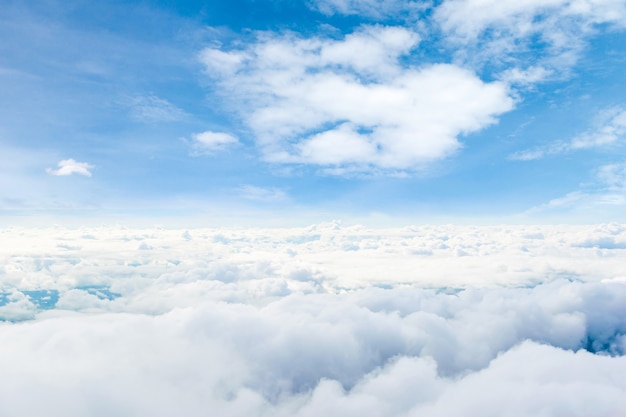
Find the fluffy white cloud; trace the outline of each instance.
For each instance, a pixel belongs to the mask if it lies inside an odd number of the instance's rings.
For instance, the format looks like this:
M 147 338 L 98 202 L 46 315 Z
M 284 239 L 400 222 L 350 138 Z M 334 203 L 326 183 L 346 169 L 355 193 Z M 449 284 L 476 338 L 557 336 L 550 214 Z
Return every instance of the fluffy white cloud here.
M 206 131 L 204 132 L 192 135 L 191 148 L 192 146 L 192 152 L 197 155 L 205 155 L 214 153 L 225 149 L 228 147 L 238 144 L 239 140 L 235 137 L 229 134 L 221 132 Z
M 431 161 L 446 157 L 459 148 L 458 136 L 477 131 L 494 123 L 498 115 L 511 109 L 514 103 L 506 84 L 499 82 L 485 83 L 470 71 L 449 64 L 410 66 L 400 63 L 401 59 L 419 44 L 419 35 L 405 28 L 373 26 L 362 28 L 342 39 L 302 38 L 292 34 L 278 35 L 263 33 L 257 35 L 256 41 L 240 49 L 221 50 L 208 48 L 201 55 L 206 71 L 222 89 L 224 97 L 237 111 L 256 137 L 256 142 L 267 161 L 278 163 L 302 163 L 356 170 L 375 167 L 385 170 L 416 169 Z
M 58 176 L 68 176 L 73 174 L 77 174 L 90 177 L 93 174 L 89 171 L 95 167 L 85 162 L 78 162 L 73 159 L 66 159 L 68 160 L 63 160 L 58 163 L 58 169 L 52 169 L 50 168 L 46 169 L 46 172 L 51 175 Z
M 439 416 L 478 415 L 612 416 L 626 413 L 626 277 L 623 273 L 626 226 L 615 224 L 592 226 L 409 227 L 400 229 L 369 229 L 332 223 L 292 229 L 201 229 L 183 230 L 107 228 L 0 229 L 0 254 L 0 315 L 21 323 L 0 322 L 0 408 L 3 414 L 19 417 L 40 414 L 59 416 L 109 415 L 202 416 L 208 412 L 236 416 Z M 39 288 L 58 291 L 57 305 L 41 298 Z

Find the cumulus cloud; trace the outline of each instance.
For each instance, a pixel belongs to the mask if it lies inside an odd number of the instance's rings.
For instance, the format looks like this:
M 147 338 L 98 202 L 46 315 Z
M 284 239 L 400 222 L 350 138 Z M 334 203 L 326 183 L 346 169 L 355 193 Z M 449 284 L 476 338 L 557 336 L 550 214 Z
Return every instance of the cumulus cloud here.
M 275 163 L 311 164 L 331 168 L 406 170 L 419 168 L 430 162 L 448 156 L 460 147 L 458 136 L 478 131 L 496 122 L 497 116 L 512 109 L 514 104 L 506 84 L 499 82 L 485 83 L 471 71 L 449 64 L 407 66 L 399 61 L 419 44 L 420 36 L 404 27 L 367 26 L 341 39 L 304 38 L 291 34 L 260 33 L 254 42 L 242 48 L 219 49 L 207 48 L 199 55 L 208 73 L 221 89 L 225 100 L 231 104 L 253 133 L 257 144 L 266 160 Z
M 72 159 L 66 159 L 68 160 L 63 160 L 58 163 L 58 169 L 47 168 L 46 171 L 48 174 L 56 176 L 67 176 L 75 174 L 91 177 L 92 175 L 90 170 L 95 167 L 85 162 L 79 162 Z
M 616 416 L 626 413 L 626 280 L 622 267 L 626 241 L 626 226 L 617 224 L 589 226 L 416 226 L 394 229 L 374 229 L 330 223 L 290 229 L 191 229 L 187 230 L 103 228 L 0 229 L 0 239 L 12 245 L 0 245 L 0 317 L 0 368 L 0 403 L 4 414 L 19 417 L 40 414 L 59 416 L 109 415 L 202 416 L 208 412 L 231 416 L 445 416 L 472 415 Z
M 209 155 L 226 149 L 231 146 L 238 144 L 239 140 L 235 137 L 229 134 L 221 132 L 206 131 L 192 135 L 191 148 L 192 146 L 192 152 L 197 155 Z

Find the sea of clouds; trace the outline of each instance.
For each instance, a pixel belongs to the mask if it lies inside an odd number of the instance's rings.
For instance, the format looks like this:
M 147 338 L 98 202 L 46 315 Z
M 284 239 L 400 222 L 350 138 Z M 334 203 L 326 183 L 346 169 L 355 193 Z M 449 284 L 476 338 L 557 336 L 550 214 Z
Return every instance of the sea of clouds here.
M 381 416 L 542 416 L 625 416 L 626 407 L 626 226 L 615 224 L 591 226 L 435 226 L 377 229 L 328 223 L 302 228 L 280 229 L 129 229 L 122 227 L 67 229 L 4 228 L 0 233 L 0 416 L 168 416 Z

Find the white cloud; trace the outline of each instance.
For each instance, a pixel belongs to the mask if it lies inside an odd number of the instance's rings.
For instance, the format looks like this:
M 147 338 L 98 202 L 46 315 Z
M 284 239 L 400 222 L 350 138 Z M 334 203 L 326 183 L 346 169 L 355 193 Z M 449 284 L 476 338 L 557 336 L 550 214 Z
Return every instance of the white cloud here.
M 0 320 L 19 321 L 33 319 L 37 312 L 36 306 L 20 291 L 13 289 L 10 293 L 6 294 L 6 298 L 5 302 L 0 304 Z
M 166 100 L 153 95 L 149 95 L 147 96 L 137 96 L 128 100 L 127 104 L 130 108 L 131 116 L 135 119 L 142 122 L 152 123 L 178 121 L 186 117 L 186 113 L 182 110 Z
M 626 192 L 626 163 L 617 163 L 605 165 L 600 167 L 597 171 L 596 175 L 599 180 L 609 189 L 615 191 L 621 191 Z
M 578 212 L 582 214 L 587 213 L 584 219 L 598 218 L 608 213 L 615 218 L 620 218 L 626 206 L 626 163 L 622 162 L 603 165 L 596 169 L 591 180 L 584 184 L 577 190 L 569 192 L 564 196 L 555 198 L 545 203 L 532 208 L 527 212 L 531 213 L 547 213 Z
M 531 86 L 540 82 L 553 75 L 553 71 L 542 67 L 532 66 L 523 70 L 518 68 L 512 68 L 500 74 L 500 79 L 510 85 L 527 86 Z
M 592 24 L 609 23 L 621 26 L 626 26 L 626 6 L 622 1 L 608 0 L 529 0 L 514 2 L 502 2 L 495 0 L 446 0 L 436 11 L 436 16 L 444 29 L 466 38 L 476 38 L 492 27 L 506 31 L 510 31 L 520 36 L 524 36 L 548 29 L 544 24 L 551 15 L 562 20 L 566 19 L 577 20 L 578 27 L 585 29 Z M 553 37 L 552 42 L 560 41 L 556 38 L 557 32 L 545 34 Z M 560 30 L 556 26 L 553 30 Z
M 479 0 L 446 0 L 434 11 L 434 18 L 444 32 L 448 41 L 457 48 L 456 54 L 458 59 L 480 65 L 501 63 L 507 72 L 512 67 L 524 72 L 527 65 L 539 66 L 549 69 L 554 76 L 566 76 L 572 66 L 576 63 L 581 52 L 586 45 L 586 39 L 593 35 L 598 25 L 605 25 L 622 28 L 626 26 L 626 5 L 623 1 L 605 0 L 531 0 L 517 1 Z M 532 50 L 535 58 L 529 63 L 527 51 Z
M 619 107 L 614 107 L 600 112 L 596 117 L 595 127 L 575 137 L 569 141 L 556 142 L 548 145 L 514 153 L 509 158 L 515 160 L 520 160 L 525 161 L 539 159 L 551 155 L 587 149 L 610 147 L 620 142 L 626 134 L 626 110 Z
M 209 155 L 219 151 L 222 151 L 231 146 L 238 144 L 239 140 L 235 137 L 229 134 L 221 132 L 206 131 L 192 135 L 192 139 L 191 146 L 194 154 L 199 155 Z
M 419 36 L 405 28 L 373 26 L 364 28 L 339 40 L 316 38 L 303 39 L 293 35 L 258 34 L 257 41 L 242 49 L 223 51 L 209 48 L 200 55 L 209 73 L 223 90 L 223 94 L 256 136 L 256 141 L 265 159 L 270 162 L 315 164 L 332 168 L 406 170 L 419 168 L 429 162 L 448 156 L 460 147 L 458 136 L 480 130 L 496 122 L 496 116 L 513 108 L 514 103 L 505 84 L 499 82 L 485 83 L 470 71 L 448 64 L 407 67 L 399 60 L 419 44 Z
M 284 201 L 288 199 L 287 195 L 284 191 L 273 187 L 267 188 L 248 185 L 243 186 L 239 187 L 238 191 L 242 197 L 247 199 L 261 201 Z
M 415 10 L 423 9 L 428 3 L 422 1 L 390 0 L 311 0 L 311 5 L 322 13 L 328 15 L 338 14 L 349 15 L 360 15 L 378 18 L 383 18 L 400 13 Z
M 0 323 L 0 369 L 0 405 L 11 416 L 46 415 L 73 417 L 102 414 L 183 415 L 191 417 L 206 415 L 207 410 L 230 416 L 380 416 L 537 415 L 537 409 L 547 416 L 609 416 L 625 414 L 626 380 L 626 285 L 623 267 L 626 227 L 618 224 L 587 226 L 427 226 L 390 229 L 342 227 L 337 222 L 293 229 L 192 229 L 186 230 L 107 228 L 0 229 L 0 261 L 0 316 L 21 324 Z M 53 310 L 44 310 L 26 295 L 37 289 L 57 290 L 60 296 Z
M 584 149 L 611 145 L 623 138 L 626 133 L 626 110 L 619 108 L 611 108 L 600 113 L 596 128 L 590 131 L 576 137 L 572 140 L 569 146 L 572 150 Z
M 68 160 L 63 160 L 58 163 L 58 169 L 47 168 L 46 171 L 48 174 L 56 176 L 67 176 L 75 174 L 91 177 L 92 173 L 89 171 L 95 167 L 85 162 L 78 162 L 73 159 L 66 159 Z
M 314 7 L 326 14 L 355 14 L 383 20 L 391 15 L 400 16 L 412 22 L 423 31 L 434 33 L 441 31 L 444 43 L 448 43 L 457 61 L 477 67 L 489 66 L 502 69 L 501 79 L 512 79 L 537 82 L 552 77 L 567 77 L 571 68 L 577 61 L 586 44 L 586 40 L 601 26 L 620 29 L 626 27 L 626 4 L 620 0 L 528 0 L 518 1 L 480 0 L 446 0 L 437 5 L 427 1 L 365 0 L 313 0 Z M 543 67 L 548 70 L 538 79 L 537 73 L 519 78 L 522 73 L 532 72 L 536 67 Z M 432 21 L 421 12 L 431 9 Z M 528 56 L 530 49 L 535 57 L 531 62 Z

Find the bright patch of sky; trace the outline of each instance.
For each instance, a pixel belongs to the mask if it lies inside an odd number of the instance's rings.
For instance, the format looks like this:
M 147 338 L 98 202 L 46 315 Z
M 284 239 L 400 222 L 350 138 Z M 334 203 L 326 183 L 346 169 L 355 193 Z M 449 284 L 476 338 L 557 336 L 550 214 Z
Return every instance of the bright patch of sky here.
M 626 2 L 617 0 L 482 1 L 474 0 L 411 1 L 383 0 L 281 0 L 100 2 L 43 0 L 35 2 L 5 0 L 0 17 L 0 210 L 8 221 L 33 215 L 141 216 L 257 220 L 272 216 L 276 221 L 316 221 L 325 218 L 433 221 L 467 219 L 497 221 L 624 221 L 626 147 L 626 85 L 623 80 L 626 63 Z

